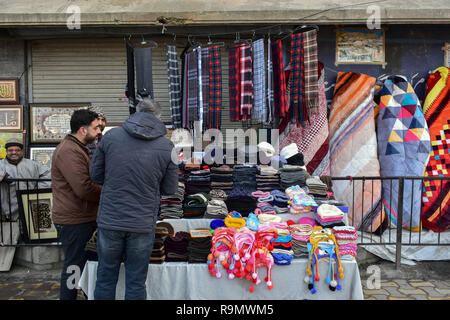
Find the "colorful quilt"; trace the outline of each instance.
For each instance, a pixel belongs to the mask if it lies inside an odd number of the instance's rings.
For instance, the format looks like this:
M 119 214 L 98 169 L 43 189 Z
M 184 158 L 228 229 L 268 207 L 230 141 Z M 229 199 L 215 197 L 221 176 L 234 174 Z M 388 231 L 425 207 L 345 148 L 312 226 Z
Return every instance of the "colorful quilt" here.
M 426 93 L 424 101 L 424 113 L 429 129 L 431 144 L 430 158 L 425 171 L 424 176 L 431 176 L 446 177 L 450 176 L 450 156 L 449 152 L 450 138 L 450 69 L 447 67 L 441 67 L 437 69 L 428 77 L 426 85 Z M 450 227 L 450 181 L 430 180 L 424 180 L 424 186 L 421 218 L 423 227 L 438 232 L 443 231 Z
M 367 75 L 349 72 L 339 72 L 331 105 L 329 123 L 330 147 L 330 172 L 333 177 L 375 177 L 380 175 L 380 168 L 377 153 L 377 142 L 374 119 L 374 105 L 373 98 L 376 79 Z M 380 201 L 381 197 L 381 182 L 377 180 L 333 180 L 333 190 L 335 198 L 346 203 L 349 208 L 348 217 L 349 224 L 361 230 L 369 232 L 376 232 L 383 223 L 385 216 L 381 209 Z
M 323 64 L 320 64 L 321 67 L 319 71 L 320 75 L 319 80 L 319 107 L 316 113 L 311 115 L 308 123 L 304 125 L 290 123 L 287 116 L 280 125 L 280 150 L 291 143 L 296 143 L 299 151 L 304 155 L 304 160 L 308 173 L 314 176 L 330 176 L 329 161 L 329 140 L 328 131 L 327 104 L 325 90 L 325 82 L 324 84 L 325 74 Z M 287 125 L 287 130 L 283 128 Z
M 383 85 L 375 94 L 375 101 L 379 101 L 378 106 L 377 134 L 378 152 L 381 176 L 422 176 L 429 157 L 430 143 L 430 137 L 427 124 L 421 108 L 420 102 L 410 83 L 404 77 L 392 75 L 385 78 Z M 420 230 L 421 195 L 422 180 L 404 179 L 402 226 L 416 231 Z M 382 199 L 383 207 L 392 226 L 397 227 L 399 180 L 383 180 L 382 189 Z

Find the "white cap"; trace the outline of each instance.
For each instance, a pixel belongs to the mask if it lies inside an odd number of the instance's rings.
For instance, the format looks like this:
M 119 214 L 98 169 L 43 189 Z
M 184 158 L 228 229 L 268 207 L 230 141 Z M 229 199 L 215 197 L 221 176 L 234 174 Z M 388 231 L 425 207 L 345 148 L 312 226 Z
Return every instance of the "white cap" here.
M 267 157 L 271 157 L 274 156 L 275 152 L 275 150 L 271 144 L 267 142 L 262 142 L 258 144 L 258 150 L 264 152 L 264 153 Z
M 280 154 L 283 158 L 287 159 L 299 153 L 297 145 L 294 143 L 292 143 L 288 145 L 281 150 Z

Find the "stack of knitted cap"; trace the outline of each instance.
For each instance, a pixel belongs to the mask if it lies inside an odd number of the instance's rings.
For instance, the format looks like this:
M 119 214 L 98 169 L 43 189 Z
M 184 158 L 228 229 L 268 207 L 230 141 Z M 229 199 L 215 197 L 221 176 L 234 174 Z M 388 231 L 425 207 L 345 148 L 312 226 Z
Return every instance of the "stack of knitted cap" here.
M 276 190 L 280 189 L 280 180 L 279 171 L 272 167 L 267 165 L 259 165 L 258 168 L 258 172 L 256 176 L 257 190 L 264 191 L 269 191 Z
M 325 228 L 332 228 L 336 226 L 345 226 L 344 221 L 343 223 L 344 213 L 339 208 L 333 205 L 327 204 L 321 204 L 317 209 L 315 216 L 315 220 L 321 226 Z
M 172 226 L 168 223 L 164 222 L 161 222 L 157 224 L 155 232 L 155 236 L 153 245 L 152 252 L 150 259 L 150 263 L 160 264 L 164 262 L 166 257 L 165 254 L 165 248 L 164 243 L 167 236 L 172 235 L 174 231 Z
M 289 209 L 288 207 L 290 200 L 290 198 L 283 192 L 279 190 L 273 190 L 272 192 L 271 190 L 271 195 L 273 198 L 273 205 L 278 213 L 288 213 Z
M 185 184 L 181 182 L 178 183 L 178 188 L 176 193 L 172 195 L 162 195 L 160 202 L 160 213 L 159 218 L 161 219 L 172 218 L 179 219 L 183 217 L 183 213 L 182 202 L 184 198 L 185 190 Z
M 258 190 L 259 191 L 252 192 L 252 196 L 256 199 L 257 203 L 256 204 L 257 208 L 254 211 L 255 214 L 258 215 L 262 213 L 269 214 L 278 214 L 274 206 L 273 208 L 273 196 L 269 193 L 271 192 L 266 192 Z
M 185 197 L 184 204 L 183 203 L 184 218 L 194 218 L 203 217 L 204 214 L 206 210 L 208 203 L 208 201 L 212 199 L 211 198 L 208 193 L 195 193 L 197 194 L 190 195 Z
M 357 254 L 357 243 L 358 235 L 355 227 L 351 226 L 336 226 L 332 228 L 332 230 L 337 241 L 340 256 L 349 256 L 355 258 Z
M 271 226 L 274 227 L 277 233 L 277 237 L 272 239 L 272 243 L 273 249 L 270 251 L 274 259 L 274 263 L 278 265 L 289 265 L 294 257 L 294 252 L 292 249 L 292 237 L 288 228 L 288 224 L 285 222 L 280 222 L 276 223 L 270 223 Z
M 208 255 L 210 251 L 212 243 L 212 235 L 209 230 L 197 230 L 198 231 L 202 231 L 201 235 L 196 234 L 196 229 L 190 232 L 190 238 L 188 246 L 188 263 L 206 263 L 207 261 Z
M 285 189 L 289 187 L 294 185 L 298 185 L 302 188 L 306 186 L 306 179 L 309 178 L 309 174 L 300 166 L 290 165 L 284 165 L 280 170 L 280 185 L 281 189 Z
M 308 257 L 308 252 L 307 245 L 309 241 L 309 237 L 312 232 L 312 228 L 317 225 L 314 219 L 308 217 L 304 217 L 299 220 L 297 224 L 293 224 L 289 225 L 289 230 L 292 237 L 292 249 L 294 253 L 294 258 Z
M 187 180 L 186 185 L 186 194 L 189 195 L 199 193 L 209 193 L 211 189 L 210 174 L 210 170 L 208 169 L 205 169 L 201 170 L 191 171 Z
M 258 170 L 256 166 L 252 165 L 235 165 L 233 168 L 233 189 L 243 189 L 248 190 L 251 192 L 256 191 L 257 187 L 256 177 Z
M 205 212 L 203 217 L 209 219 L 223 219 L 227 216 L 228 212 L 227 206 L 225 202 L 225 201 L 217 199 L 210 199 L 212 200 L 208 201 L 206 212 Z
M 242 216 L 247 217 L 250 212 L 253 212 L 256 207 L 256 202 L 255 198 L 251 194 L 249 190 L 243 189 L 234 188 L 228 195 L 227 199 L 225 202 L 229 211 L 236 211 L 241 212 Z
M 210 169 L 211 175 L 211 189 L 218 189 L 223 190 L 227 192 L 231 191 L 233 187 L 233 170 L 230 166 L 226 165 L 224 165 L 217 167 L 213 167 Z
M 313 178 L 314 177 L 306 179 L 306 184 L 309 190 L 308 194 L 314 196 L 315 201 L 316 200 L 323 200 L 327 199 L 327 185 L 320 180 L 321 179 Z
M 190 239 L 190 233 L 183 231 L 178 231 L 174 236 L 168 235 L 165 240 L 164 244 L 166 256 L 165 261 L 169 262 L 184 261 L 188 261 L 188 247 Z

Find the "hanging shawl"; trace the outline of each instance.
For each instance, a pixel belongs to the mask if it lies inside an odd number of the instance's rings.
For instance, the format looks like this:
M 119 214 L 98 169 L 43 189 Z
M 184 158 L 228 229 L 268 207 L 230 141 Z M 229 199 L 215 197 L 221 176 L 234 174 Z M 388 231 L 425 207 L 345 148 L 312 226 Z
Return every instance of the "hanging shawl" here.
M 230 121 L 240 121 L 240 98 L 241 97 L 240 90 L 240 68 L 239 70 L 240 53 L 239 46 L 231 46 L 229 50 L 229 83 L 230 117 Z
M 198 87 L 198 50 L 193 50 L 185 55 L 185 70 L 184 77 L 183 100 L 183 124 L 184 128 L 191 129 L 193 128 L 193 122 L 199 120 L 199 99 L 198 94 L 199 90 Z
M 266 89 L 265 82 L 264 52 L 264 39 L 259 39 L 253 43 L 254 52 L 253 69 L 254 100 L 254 103 L 252 115 L 252 119 L 257 123 L 264 123 L 267 117 L 266 112 L 266 100 L 265 93 Z
M 152 50 L 151 46 L 146 48 L 135 48 L 134 51 L 135 55 L 136 73 L 136 79 L 137 99 L 140 100 L 147 96 L 154 98 L 153 88 L 152 73 Z
M 253 79 L 252 56 L 252 46 L 249 44 L 241 44 L 240 49 L 240 92 L 241 96 L 240 107 L 240 114 L 241 120 L 247 120 L 251 119 L 251 115 L 253 104 Z
M 289 78 L 289 104 L 291 112 L 291 122 L 299 124 L 304 124 L 308 119 L 308 113 L 306 108 L 305 93 L 304 95 L 305 87 L 304 65 L 303 40 L 303 33 L 291 34 L 291 47 L 290 66 L 291 68 Z
M 134 55 L 134 51 L 133 47 L 126 43 L 127 66 L 127 83 L 126 87 L 125 94 L 128 100 L 129 112 L 132 115 L 135 111 L 135 105 L 136 107 L 135 98 L 135 72 Z
M 202 57 L 201 64 L 202 96 L 203 94 L 202 103 L 202 107 L 203 125 L 202 130 L 207 130 L 209 127 L 209 77 L 210 69 L 209 58 L 210 60 L 209 53 L 209 48 L 202 48 L 201 57 Z
M 375 95 L 375 101 L 379 101 L 379 109 L 377 125 L 377 142 L 381 176 L 422 176 L 429 156 L 430 144 L 428 128 L 426 121 L 422 112 L 419 100 L 412 87 L 403 76 L 388 76 Z M 418 231 L 420 226 L 421 196 L 421 181 L 406 179 L 404 183 L 404 196 L 402 218 L 404 227 Z M 383 207 L 392 225 L 397 226 L 398 210 L 398 180 L 383 180 L 382 187 L 382 197 Z
M 208 128 L 220 129 L 221 125 L 222 94 L 222 84 L 221 61 L 221 50 L 219 46 L 216 45 L 209 47 L 209 111 L 208 121 L 209 120 Z
M 273 69 L 274 91 L 274 116 L 280 118 L 285 117 L 288 113 L 288 109 L 286 89 L 286 82 L 284 70 L 284 66 L 282 50 L 282 43 L 280 39 L 277 39 L 272 45 L 272 61 Z
M 272 125 L 273 119 L 274 102 L 273 81 L 273 66 L 272 62 L 271 43 L 270 37 L 268 38 L 267 53 L 267 107 L 266 114 L 265 125 Z
M 426 95 L 424 101 L 424 113 L 428 126 L 430 135 L 431 145 L 430 159 L 426 167 L 425 176 L 437 176 L 446 177 L 450 176 L 450 157 L 448 143 L 450 136 L 450 68 L 446 67 L 437 68 L 428 78 L 426 85 Z M 442 232 L 449 228 L 450 224 L 450 181 L 424 180 L 424 186 L 422 210 L 421 216 L 423 227 L 438 232 Z
M 311 30 L 303 33 L 304 69 L 304 79 L 305 83 L 304 92 L 305 97 L 306 105 L 309 115 L 317 113 L 318 103 L 318 77 L 317 73 L 318 61 L 317 36 L 317 30 Z
M 377 152 L 377 142 L 373 115 L 374 104 L 373 99 L 374 87 L 376 79 L 367 75 L 348 72 L 338 72 L 331 108 L 329 122 L 330 148 L 330 176 L 343 177 L 380 176 L 380 170 Z M 333 181 L 333 190 L 335 198 L 346 203 L 349 208 L 348 218 L 349 224 L 359 229 L 375 233 L 384 221 L 384 215 L 380 216 L 381 182 L 376 180 L 372 182 L 342 180 L 344 181 Z
M 318 71 L 320 75 L 319 82 L 319 108 L 317 113 L 311 116 L 309 123 L 302 125 L 292 124 L 287 117 L 282 120 L 279 127 L 280 133 L 281 149 L 292 143 L 296 144 L 299 152 L 304 155 L 304 160 L 308 173 L 314 176 L 330 176 L 329 159 L 329 138 L 328 131 L 327 104 L 324 79 L 325 79 L 325 72 L 323 64 L 319 63 L 320 67 Z
M 176 46 L 167 45 L 167 58 L 168 76 L 169 94 L 169 98 L 171 113 L 172 124 L 174 128 L 181 128 L 181 100 L 182 102 L 180 78 L 178 67 L 178 62 L 177 57 Z

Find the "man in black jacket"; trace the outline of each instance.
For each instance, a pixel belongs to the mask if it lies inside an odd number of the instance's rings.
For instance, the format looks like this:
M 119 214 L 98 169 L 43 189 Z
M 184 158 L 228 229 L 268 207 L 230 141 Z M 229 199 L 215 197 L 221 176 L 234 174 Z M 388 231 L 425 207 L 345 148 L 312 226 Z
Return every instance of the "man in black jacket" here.
M 125 299 L 146 299 L 146 290 L 145 283 L 147 276 L 149 259 L 151 255 L 161 194 L 168 195 L 176 193 L 178 186 L 178 167 L 171 159 L 171 154 L 174 144 L 165 137 L 166 131 L 165 125 L 160 119 L 160 109 L 158 103 L 147 97 L 136 106 L 136 113 L 132 114 L 121 127 L 113 128 L 104 135 L 94 153 L 90 169 L 90 174 L 93 181 L 103 185 L 97 220 L 98 230 L 98 259 L 97 282 L 93 298 L 111 300 L 115 299 L 116 286 L 122 257 L 125 256 L 126 284 Z

